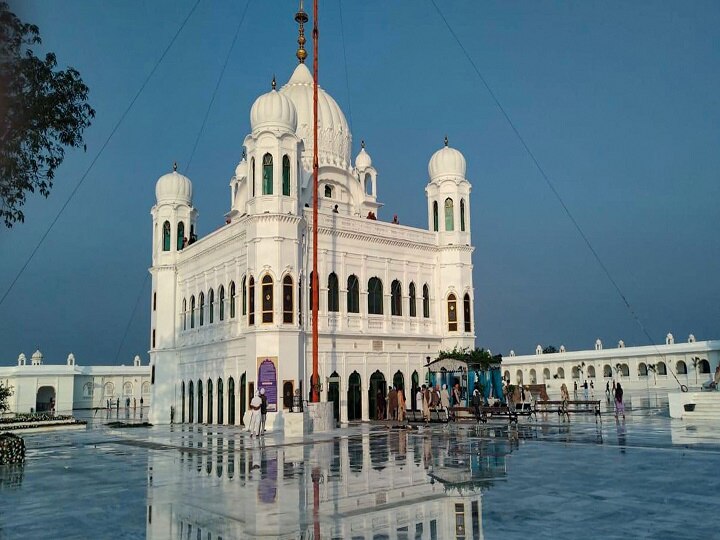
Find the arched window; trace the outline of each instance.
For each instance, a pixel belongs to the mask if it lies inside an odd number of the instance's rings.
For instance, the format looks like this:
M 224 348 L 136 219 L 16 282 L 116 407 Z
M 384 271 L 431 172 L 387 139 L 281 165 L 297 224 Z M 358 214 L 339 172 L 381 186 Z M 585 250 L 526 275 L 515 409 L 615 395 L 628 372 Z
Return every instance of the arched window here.
M 204 324 L 205 301 L 204 293 L 201 292 L 199 295 L 199 326 L 203 326 Z
M 430 318 L 430 308 L 429 289 L 427 284 L 423 284 L 423 318 Z
M 681 360 L 677 362 L 676 367 L 676 372 L 679 374 L 687 374 L 687 366 L 685 362 Z
M 709 374 L 710 372 L 710 366 L 709 362 L 705 359 L 703 359 L 698 363 L 698 367 L 699 373 L 704 374 Z
M 648 375 L 648 369 L 646 364 L 641 362 L 638 366 L 638 374 L 640 377 L 644 377 Z
M 328 185 L 325 185 L 324 190 L 324 194 L 325 198 L 332 198 L 333 193 L 332 186 Z
M 190 300 L 190 327 L 193 328 L 195 327 L 195 308 L 196 306 L 194 294 Z
M 348 313 L 360 313 L 359 302 L 359 282 L 357 276 L 354 275 L 350 275 L 347 280 L 347 309 Z
M 603 368 L 603 377 L 608 378 L 612 377 L 612 369 L 610 365 L 606 364 L 605 364 Z
M 293 324 L 293 281 L 291 275 L 286 275 L 283 280 L 283 322 L 287 324 Z
M 255 197 L 256 191 L 256 180 L 255 165 L 255 161 L 254 157 L 252 158 L 251 159 L 251 165 L 250 163 L 251 169 L 252 191 L 252 196 Z
M 163 225 L 163 251 L 170 251 L 171 243 L 171 230 L 169 221 L 165 221 Z
M 444 205 L 445 211 L 445 231 L 454 231 L 454 207 L 452 198 L 447 198 Z
M 415 282 L 411 282 L 409 286 L 409 317 L 416 317 L 417 313 L 416 312 L 416 287 L 414 283 Z
M 261 289 L 262 295 L 262 323 L 273 323 L 273 278 L 269 275 L 265 275 L 262 279 L 262 285 Z
M 660 375 L 667 375 L 667 370 L 666 366 L 664 362 L 659 362 L 657 365 L 657 374 Z
M 254 277 L 250 276 L 249 280 L 248 289 L 248 294 L 249 298 L 248 305 L 248 325 L 255 325 L 255 303 L 254 290 L 255 286 Z
M 437 201 L 433 201 L 433 231 L 438 232 L 439 228 L 439 220 L 438 209 L 438 205 Z
M 365 193 L 368 195 L 373 195 L 372 184 L 372 179 L 370 174 L 366 172 L 364 181 Z
M 273 195 L 273 159 L 271 153 L 266 153 L 263 157 L 262 191 L 262 195 Z
M 208 294 L 209 306 L 209 322 L 211 325 L 214 321 L 214 313 L 215 301 L 214 290 L 210 289 Z
M 460 204 L 460 222 L 461 230 L 463 233 L 466 229 L 465 224 L 465 204 L 464 199 L 461 199 Z
M 224 286 L 221 285 L 219 289 L 218 295 L 219 297 L 219 320 L 222 321 L 224 320 L 225 298 L 225 291 Z
M 282 181 L 282 194 L 285 196 L 290 196 L 290 161 L 287 155 L 284 155 L 283 158 Z
M 231 281 L 229 288 L 230 302 L 230 318 L 235 318 L 236 304 L 236 289 L 234 281 Z
M 394 280 L 391 284 L 391 315 L 396 316 L 402 316 L 402 288 L 401 284 L 398 280 Z
M 564 379 L 565 377 L 564 369 L 562 367 L 558 367 L 557 370 L 557 378 L 560 379 Z
M 368 314 L 374 314 L 383 315 L 383 288 L 381 280 L 376 277 L 371 277 L 368 283 Z
M 328 312 L 339 312 L 339 288 L 338 277 L 334 272 L 329 275 L 328 280 Z
M 176 242 L 178 251 L 183 249 L 184 245 L 184 222 L 180 221 L 178 224 L 177 233 L 177 238 Z
M 245 316 L 247 315 L 247 287 L 246 276 L 243 276 L 242 281 L 242 286 L 241 284 L 242 290 L 242 315 Z
M 183 330 L 187 330 L 187 301 L 184 297 L 182 305 L 182 322 Z
M 230 425 L 235 425 L 235 385 L 234 380 L 231 376 L 228 380 L 228 421 Z
M 458 327 L 457 320 L 457 302 L 456 298 L 454 294 L 450 294 L 447 299 L 448 325 L 448 331 L 457 331 Z
M 545 380 L 549 380 L 550 378 L 550 372 L 549 368 L 544 368 L 543 373 L 543 379 Z
M 314 297 L 313 293 L 314 285 L 314 273 L 310 272 L 309 280 L 309 284 L 308 307 L 308 311 L 312 313 Z
M 463 304 L 464 310 L 463 312 L 464 316 L 464 332 L 471 332 L 471 302 L 470 297 L 467 292 L 464 296 L 464 300 Z

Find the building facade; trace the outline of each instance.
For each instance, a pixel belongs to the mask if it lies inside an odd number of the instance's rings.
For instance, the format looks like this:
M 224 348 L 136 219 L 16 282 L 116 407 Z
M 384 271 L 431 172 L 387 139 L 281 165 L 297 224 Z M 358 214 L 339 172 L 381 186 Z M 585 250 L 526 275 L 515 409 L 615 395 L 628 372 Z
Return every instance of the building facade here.
M 689 388 L 698 387 L 709 380 L 720 362 L 720 340 L 697 341 L 692 333 L 685 342 L 676 342 L 673 335 L 668 333 L 664 344 L 627 347 L 621 339 L 614 348 L 605 348 L 601 340 L 597 339 L 592 350 L 566 351 L 562 345 L 558 352 L 544 353 L 540 344 L 533 355 L 516 355 L 513 350 L 503 360 L 502 367 L 505 379 L 514 384 L 528 384 L 545 383 L 549 390 L 558 393 L 563 382 L 572 390 L 575 382 L 580 386 L 585 381 L 592 382 L 596 393 L 604 393 L 607 383 L 620 382 L 626 390 L 677 390 L 682 384 Z
M 76 366 L 74 354 L 70 353 L 65 364 L 44 364 L 42 353 L 38 350 L 32 356 L 29 364 L 24 353 L 19 354 L 16 367 L 0 367 L 0 381 L 3 385 L 11 387 L 13 392 L 9 400 L 9 411 L 13 413 L 48 412 L 53 410 L 58 414 L 71 414 L 73 410 L 99 408 L 106 407 L 108 400 L 116 405 L 119 399 L 123 407 L 127 399 L 138 406 L 149 406 L 151 402 L 151 366 L 142 364 L 139 356 L 135 357 L 131 366 Z
M 153 208 L 151 359 L 156 375 L 150 420 L 155 423 L 178 422 L 240 424 L 254 391 L 265 387 L 269 405 L 269 426 L 281 427 L 283 414 L 289 414 L 296 391 L 307 400 L 311 370 L 312 171 L 313 79 L 304 63 L 299 63 L 286 85 L 258 97 L 250 111 L 250 132 L 238 146 L 243 155 L 230 180 L 230 207 L 224 226 L 201 239 L 196 238 L 198 212 L 192 202 L 192 182 L 175 170 L 161 177 L 156 184 L 156 203 Z M 470 188 L 464 156 L 446 143 L 430 159 L 426 186 L 428 227 L 421 229 L 379 220 L 378 174 L 363 143 L 353 163 L 350 155 L 352 139 L 345 116 L 333 98 L 319 88 L 319 210 L 318 219 L 319 343 L 318 348 L 321 400 L 336 402 L 335 415 L 338 421 L 375 418 L 375 397 L 393 384 L 404 388 L 409 401 L 411 389 L 422 380 L 422 366 L 440 350 L 474 345 Z

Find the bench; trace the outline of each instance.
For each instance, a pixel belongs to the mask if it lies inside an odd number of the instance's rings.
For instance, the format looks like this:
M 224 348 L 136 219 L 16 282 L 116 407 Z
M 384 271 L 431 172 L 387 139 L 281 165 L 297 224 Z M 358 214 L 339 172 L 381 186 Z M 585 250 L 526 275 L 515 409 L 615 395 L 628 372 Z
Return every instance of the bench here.
M 601 420 L 600 400 L 569 400 L 565 402 L 557 400 L 538 400 L 535 404 L 536 412 L 556 412 L 560 416 L 565 415 L 569 418 L 569 413 L 578 414 L 594 414 L 597 422 L 599 417 Z
M 450 420 L 444 409 L 440 408 L 430 408 L 430 422 L 437 422 L 446 423 Z M 406 409 L 406 417 L 409 422 L 424 422 L 422 410 L 418 410 Z

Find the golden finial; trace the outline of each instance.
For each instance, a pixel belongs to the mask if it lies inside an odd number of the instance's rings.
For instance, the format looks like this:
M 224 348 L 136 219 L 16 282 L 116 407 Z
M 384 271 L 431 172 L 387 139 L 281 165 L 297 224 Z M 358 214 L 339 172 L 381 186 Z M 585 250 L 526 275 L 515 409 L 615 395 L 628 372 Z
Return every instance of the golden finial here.
M 361 149 L 365 149 L 365 144 L 364 140 L 361 140 Z
M 448 145 L 448 139 L 447 134 L 444 139 L 444 144 L 446 148 Z
M 271 85 L 272 86 L 272 90 L 275 90 L 276 88 L 276 79 L 274 74 L 273 73 L 273 77 Z
M 304 24 L 308 22 L 309 19 L 307 14 L 303 11 L 303 1 L 301 0 L 300 1 L 299 9 L 294 18 L 299 25 L 298 47 L 296 55 L 300 63 L 304 63 L 307 56 L 307 53 L 304 47 L 306 40 L 304 33 Z
M 176 172 L 177 170 L 177 162 L 174 162 L 173 167 L 173 171 Z

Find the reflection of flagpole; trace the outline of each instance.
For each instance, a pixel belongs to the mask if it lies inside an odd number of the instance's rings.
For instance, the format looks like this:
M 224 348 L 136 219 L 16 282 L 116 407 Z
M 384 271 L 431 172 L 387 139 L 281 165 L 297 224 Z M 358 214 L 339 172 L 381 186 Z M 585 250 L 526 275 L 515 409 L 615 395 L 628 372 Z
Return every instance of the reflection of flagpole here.
M 318 467 L 314 467 L 311 474 L 313 485 L 313 516 L 314 534 L 313 539 L 318 540 L 321 538 L 320 533 L 319 510 L 319 490 L 320 472 Z

